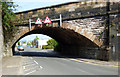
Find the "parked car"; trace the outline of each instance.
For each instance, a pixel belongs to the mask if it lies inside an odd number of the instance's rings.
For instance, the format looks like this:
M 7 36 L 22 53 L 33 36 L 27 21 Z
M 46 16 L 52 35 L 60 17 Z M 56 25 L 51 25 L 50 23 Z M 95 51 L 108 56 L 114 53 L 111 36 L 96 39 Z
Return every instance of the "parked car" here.
M 24 51 L 24 50 L 23 46 L 19 46 L 16 48 L 20 51 Z

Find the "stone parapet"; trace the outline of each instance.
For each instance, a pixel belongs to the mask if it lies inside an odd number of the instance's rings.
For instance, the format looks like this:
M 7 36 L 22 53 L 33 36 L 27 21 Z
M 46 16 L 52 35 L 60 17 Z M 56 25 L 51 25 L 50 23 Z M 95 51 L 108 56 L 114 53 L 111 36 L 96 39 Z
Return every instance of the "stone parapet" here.
M 62 17 L 64 20 L 69 19 L 84 17 L 93 16 L 99 15 L 103 15 L 107 13 L 106 8 L 106 2 L 100 2 L 98 1 L 97 3 L 93 1 L 88 2 L 90 1 L 86 2 L 74 2 L 63 4 L 52 6 L 42 8 L 34 9 L 26 11 L 16 13 L 17 19 L 20 20 L 18 19 L 23 19 L 22 21 L 28 20 L 29 18 L 33 19 L 33 23 L 37 18 L 38 17 L 39 17 L 44 20 L 45 17 L 48 16 L 52 19 L 54 19 L 59 18 L 59 14 L 62 14 Z M 119 3 L 115 3 L 111 2 L 110 5 L 110 9 L 111 9 L 109 13 L 119 12 L 118 11 Z

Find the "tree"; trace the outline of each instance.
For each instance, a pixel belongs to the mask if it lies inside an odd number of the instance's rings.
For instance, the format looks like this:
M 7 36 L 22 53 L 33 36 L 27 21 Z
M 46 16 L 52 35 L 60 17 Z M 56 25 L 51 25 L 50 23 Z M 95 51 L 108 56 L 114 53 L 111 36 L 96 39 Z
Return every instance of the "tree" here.
M 13 2 L 8 2 L 8 0 L 6 0 L 3 2 L 2 3 L 3 0 L 2 1 L 0 0 L 0 5 L 2 5 L 2 14 L 1 12 L 2 16 L 2 26 L 3 30 L 4 44 L 4 52 L 5 54 L 10 53 L 6 56 L 12 56 L 12 51 L 10 50 L 11 48 L 11 44 L 12 46 L 11 41 L 13 41 L 15 34 L 16 32 L 17 34 L 17 29 L 19 28 L 16 28 L 14 23 L 15 15 L 13 11 L 17 10 L 15 9 L 16 5 L 15 6 Z
M 47 44 L 49 45 L 43 45 L 42 49 L 54 49 L 56 51 L 61 51 L 61 45 L 60 47 L 61 43 L 60 45 L 57 41 L 53 40 L 55 39 L 51 39 L 47 41 Z
M 27 42 L 27 45 L 31 46 L 31 42 Z
M 38 37 L 37 35 L 35 39 L 34 38 L 35 41 L 40 39 Z
M 13 39 L 13 36 L 16 32 L 15 23 L 14 25 L 15 15 L 13 11 L 17 10 L 15 8 L 18 6 L 13 4 L 15 3 L 11 2 L 8 2 L 7 0 L 3 2 L 1 2 L 1 0 L 0 1 L 0 2 L 2 6 L 2 18 L 3 32 L 4 37 L 4 41 L 6 44 L 10 38 L 11 39 Z M 9 36 L 9 39 L 8 38 Z
M 32 41 L 32 45 L 37 47 L 38 46 L 37 41 L 38 40 L 39 40 L 38 36 L 36 36 L 36 38 Z
M 55 48 L 55 46 L 59 43 L 53 39 L 51 39 L 47 41 L 48 45 L 54 48 Z
M 20 41 L 18 41 L 18 45 L 20 45 Z
M 23 41 L 23 43 L 26 43 L 26 41 Z
M 2 6 L 2 19 L 3 29 L 7 31 L 13 31 L 11 30 L 15 27 L 14 22 L 15 15 L 13 11 L 17 10 L 15 9 L 16 5 L 15 6 L 13 2 L 1 2 Z

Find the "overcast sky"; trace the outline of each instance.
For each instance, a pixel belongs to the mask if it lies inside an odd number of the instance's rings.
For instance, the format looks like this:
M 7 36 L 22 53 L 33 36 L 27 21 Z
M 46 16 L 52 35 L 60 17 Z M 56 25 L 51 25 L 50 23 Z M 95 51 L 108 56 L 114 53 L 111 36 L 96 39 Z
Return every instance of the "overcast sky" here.
M 79 0 L 14 0 L 12 1 L 16 3 L 15 4 L 19 5 L 16 12 L 19 12 L 33 9 L 38 8 L 49 6 L 54 5 L 65 3 L 70 2 L 75 2 Z

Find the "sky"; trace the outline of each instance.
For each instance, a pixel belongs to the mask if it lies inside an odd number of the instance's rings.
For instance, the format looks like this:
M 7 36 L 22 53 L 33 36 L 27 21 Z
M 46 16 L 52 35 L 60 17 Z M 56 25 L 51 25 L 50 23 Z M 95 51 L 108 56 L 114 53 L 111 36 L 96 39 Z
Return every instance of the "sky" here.
M 16 2 L 14 3 L 18 5 L 16 13 L 17 12 L 19 12 L 33 9 L 38 8 L 49 6 L 54 5 L 65 3 L 70 2 L 74 2 L 79 0 L 13 0 L 13 2 Z
M 19 41 L 29 41 L 27 42 L 33 41 L 36 37 L 37 35 L 40 40 L 47 40 L 52 39 L 52 38 L 46 35 L 40 34 L 33 34 L 26 36 Z
M 18 5 L 19 6 L 15 9 L 17 9 L 16 12 L 19 12 L 33 9 L 45 7 L 55 5 L 69 2 L 74 2 L 79 0 L 14 0 L 12 1 L 16 4 L 14 5 Z M 47 40 L 51 39 L 51 38 L 45 35 L 39 34 L 31 34 L 33 35 L 29 35 L 21 39 L 20 41 L 30 41 L 34 40 L 34 39 L 37 35 L 39 38 L 39 39 L 43 40 Z

